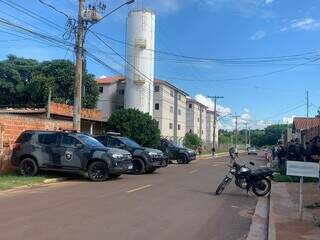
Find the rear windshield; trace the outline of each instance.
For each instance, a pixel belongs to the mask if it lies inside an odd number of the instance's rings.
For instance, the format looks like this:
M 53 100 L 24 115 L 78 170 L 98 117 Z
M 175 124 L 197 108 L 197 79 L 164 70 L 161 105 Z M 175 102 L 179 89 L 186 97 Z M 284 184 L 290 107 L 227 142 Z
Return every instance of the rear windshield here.
M 16 143 L 25 143 L 30 141 L 33 135 L 33 133 L 29 132 L 25 132 L 21 134 L 16 141 Z

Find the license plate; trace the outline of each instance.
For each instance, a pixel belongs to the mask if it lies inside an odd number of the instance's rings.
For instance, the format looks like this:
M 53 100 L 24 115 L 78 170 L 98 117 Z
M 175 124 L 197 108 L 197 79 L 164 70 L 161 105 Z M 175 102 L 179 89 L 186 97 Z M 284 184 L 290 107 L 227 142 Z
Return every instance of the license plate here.
M 133 165 L 131 164 L 128 166 L 128 170 L 132 170 L 133 169 Z

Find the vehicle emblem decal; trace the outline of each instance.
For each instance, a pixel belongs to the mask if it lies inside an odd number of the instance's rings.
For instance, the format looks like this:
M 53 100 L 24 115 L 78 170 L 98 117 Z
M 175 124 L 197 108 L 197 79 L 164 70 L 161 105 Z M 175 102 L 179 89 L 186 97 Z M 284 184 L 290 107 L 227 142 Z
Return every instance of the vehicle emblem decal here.
M 65 158 L 67 161 L 71 161 L 73 157 L 73 153 L 68 151 L 66 151 L 65 154 Z

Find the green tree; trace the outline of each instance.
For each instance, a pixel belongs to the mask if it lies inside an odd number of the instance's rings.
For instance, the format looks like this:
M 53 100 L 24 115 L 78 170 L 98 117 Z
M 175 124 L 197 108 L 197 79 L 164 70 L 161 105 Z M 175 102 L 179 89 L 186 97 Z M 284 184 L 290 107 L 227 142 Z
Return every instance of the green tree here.
M 160 142 L 160 132 L 157 121 L 153 119 L 148 113 L 144 113 L 138 110 L 134 109 L 121 109 L 112 113 L 107 123 L 106 131 L 118 132 L 125 136 L 131 138 L 143 146 L 148 147 L 152 147 L 159 146 Z
M 7 59 L 0 62 L 0 105 L 18 105 L 22 104 L 27 105 L 31 105 L 46 104 L 49 90 L 50 87 L 52 91 L 52 97 L 54 101 L 67 104 L 73 104 L 74 77 L 75 67 L 71 61 L 65 60 L 56 60 L 40 62 L 32 59 L 19 58 L 10 54 Z M 99 93 L 97 84 L 94 75 L 85 72 L 83 76 L 83 107 L 94 108 L 97 102 Z
M 193 133 L 189 132 L 188 134 L 187 132 L 184 138 L 184 141 L 183 142 L 184 146 L 195 150 L 200 146 L 202 145 L 202 142 L 199 136 Z

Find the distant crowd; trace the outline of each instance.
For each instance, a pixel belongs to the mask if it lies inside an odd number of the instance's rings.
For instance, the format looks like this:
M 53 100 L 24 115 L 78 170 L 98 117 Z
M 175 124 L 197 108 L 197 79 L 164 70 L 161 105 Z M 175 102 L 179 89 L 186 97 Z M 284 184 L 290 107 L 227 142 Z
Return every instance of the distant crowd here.
M 287 160 L 292 161 L 301 161 L 314 162 L 319 163 L 320 161 L 320 136 L 318 136 L 313 138 L 310 142 L 306 142 L 306 143 L 307 144 L 303 145 L 298 138 L 290 141 L 286 146 L 283 141 L 284 140 L 279 140 L 277 144 L 273 149 L 272 153 L 273 157 L 273 159 L 277 158 L 278 160 L 278 166 L 280 170 L 284 171 L 285 169 L 285 165 Z

